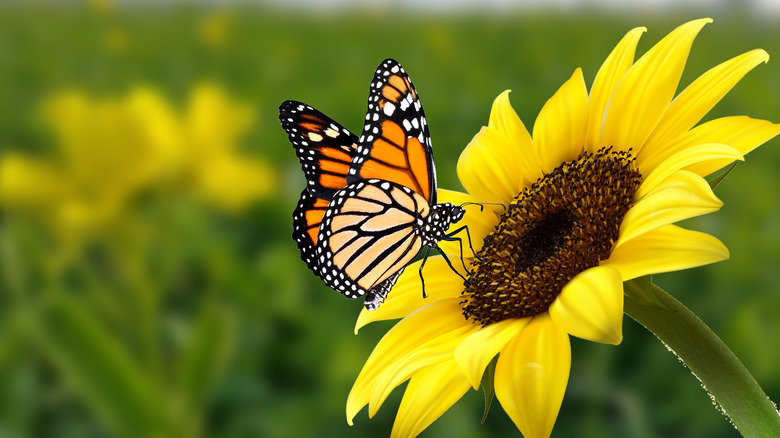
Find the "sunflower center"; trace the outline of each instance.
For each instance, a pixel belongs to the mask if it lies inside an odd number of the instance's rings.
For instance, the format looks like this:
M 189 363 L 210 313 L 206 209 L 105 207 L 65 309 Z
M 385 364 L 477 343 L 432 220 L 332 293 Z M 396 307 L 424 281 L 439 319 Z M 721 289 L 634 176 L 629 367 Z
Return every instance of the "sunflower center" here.
M 519 194 L 510 204 L 502 215 L 496 230 L 485 238 L 484 245 L 475 258 L 464 293 L 463 312 L 465 317 L 486 325 L 506 319 L 530 316 L 545 312 L 560 293 L 563 287 L 576 275 L 608 258 L 614 244 L 617 240 L 622 219 L 631 206 L 634 195 L 641 181 L 641 175 L 636 168 L 630 150 L 617 152 L 608 147 L 595 153 L 583 152 L 576 160 L 565 162 Z

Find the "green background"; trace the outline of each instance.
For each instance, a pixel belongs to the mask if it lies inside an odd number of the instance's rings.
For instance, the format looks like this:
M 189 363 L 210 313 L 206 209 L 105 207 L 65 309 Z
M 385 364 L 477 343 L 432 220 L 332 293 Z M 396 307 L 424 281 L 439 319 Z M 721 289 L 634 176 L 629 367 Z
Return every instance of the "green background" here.
M 680 23 L 703 16 L 716 18 L 695 41 L 681 87 L 717 63 L 759 46 L 780 57 L 780 33 L 774 21 L 736 10 L 614 15 L 582 11 L 440 14 L 380 9 L 364 11 L 280 11 L 257 5 L 220 9 L 208 6 L 44 5 L 0 4 L 0 152 L 11 150 L 42 156 L 53 154 L 51 129 L 37 115 L 41 100 L 63 89 L 79 89 L 96 96 L 117 96 L 139 82 L 151 85 L 176 102 L 183 102 L 194 83 L 212 80 L 255 108 L 257 116 L 241 152 L 270 161 L 279 172 L 275 195 L 258 201 L 241 214 L 229 214 L 171 199 L 152 209 L 143 201 L 131 213 L 155 229 L 156 241 L 126 246 L 120 241 L 93 241 L 50 276 L 53 242 L 42 228 L 17 211 L 0 211 L 0 437 L 283 437 L 388 435 L 402 392 L 397 389 L 371 421 L 362 410 L 351 428 L 345 423 L 345 398 L 374 344 L 393 323 L 377 323 L 352 334 L 360 304 L 329 290 L 304 268 L 290 235 L 291 214 L 304 183 L 296 158 L 277 120 L 277 107 L 284 99 L 304 100 L 359 133 L 370 77 L 378 61 L 391 56 L 405 65 L 423 99 L 433 139 L 440 187 L 460 189 L 455 170 L 460 151 L 487 120 L 492 100 L 504 89 L 512 89 L 512 103 L 529 129 L 542 105 L 579 66 L 589 84 L 618 39 L 635 26 L 648 26 L 637 51 L 641 54 Z M 780 296 L 776 280 L 780 258 L 780 203 L 778 199 L 780 144 L 776 138 L 747 157 L 715 192 L 726 203 L 720 212 L 685 222 L 684 226 L 713 234 L 729 247 L 732 259 L 710 266 L 656 277 L 656 281 L 700 316 L 730 346 L 774 401 L 780 399 Z M 623 343 L 615 348 L 572 338 L 573 360 L 569 386 L 552 436 L 725 437 L 738 435 L 691 374 L 650 334 L 626 317 Z M 780 63 L 775 59 L 751 72 L 706 118 L 740 114 L 780 122 Z M 484 437 L 518 433 L 497 402 L 482 426 L 483 394 L 473 390 L 424 432 L 423 436 Z M 217 14 L 224 20 L 224 34 L 217 45 L 203 40 L 203 25 Z M 109 48 L 110 35 L 122 35 L 122 50 Z M 127 278 L 120 267 L 130 263 L 136 276 Z

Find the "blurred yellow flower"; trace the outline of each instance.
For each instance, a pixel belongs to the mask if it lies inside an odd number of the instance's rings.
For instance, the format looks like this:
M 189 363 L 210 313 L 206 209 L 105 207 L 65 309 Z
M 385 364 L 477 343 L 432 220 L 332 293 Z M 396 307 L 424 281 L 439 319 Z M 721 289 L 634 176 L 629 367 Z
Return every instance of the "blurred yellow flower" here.
M 163 136 L 157 127 L 159 114 L 167 109 L 164 101 L 149 89 L 139 88 L 121 99 L 92 100 L 82 93 L 75 91 L 62 92 L 43 103 L 43 117 L 52 126 L 57 142 L 57 158 L 49 161 L 24 156 L 18 153 L 9 153 L 0 159 L 0 205 L 32 211 L 61 231 L 78 233 L 99 225 L 115 216 L 130 197 L 152 182 L 161 169 L 161 156 L 165 145 L 172 147 L 173 133 Z
M 186 195 L 192 193 L 209 204 L 232 212 L 239 211 L 251 202 L 273 193 L 275 179 L 273 167 L 258 157 L 251 158 L 236 154 L 236 148 L 251 124 L 253 113 L 249 107 L 232 102 L 216 85 L 207 84 L 195 86 L 184 110 L 177 110 L 154 89 L 139 86 L 120 98 L 100 99 L 92 98 L 79 91 L 66 91 L 51 97 L 42 106 L 45 120 L 51 125 L 56 139 L 57 157 L 53 160 L 34 158 L 18 153 L 8 153 L 0 158 L 0 206 L 33 212 L 63 232 L 87 231 L 117 217 L 134 196 L 156 187 L 172 187 Z
M 255 116 L 252 108 L 232 102 L 222 90 L 213 84 L 201 84 L 195 88 L 191 94 L 189 104 L 182 120 L 182 143 L 180 147 L 186 171 L 191 175 L 196 192 L 210 203 L 229 211 L 240 210 L 253 200 L 266 197 L 274 192 L 276 181 L 275 169 L 266 161 L 244 157 L 236 153 L 235 149 L 239 145 L 241 137 L 247 132 Z

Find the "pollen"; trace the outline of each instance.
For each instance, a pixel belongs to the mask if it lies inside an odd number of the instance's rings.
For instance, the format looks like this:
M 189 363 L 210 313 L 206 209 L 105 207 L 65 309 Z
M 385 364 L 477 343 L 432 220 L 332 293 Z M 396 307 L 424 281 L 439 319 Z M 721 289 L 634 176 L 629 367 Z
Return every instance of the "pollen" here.
M 620 224 L 631 205 L 642 178 L 636 167 L 631 151 L 613 151 L 611 147 L 594 153 L 584 152 L 575 160 L 566 162 L 522 191 L 507 207 L 494 231 L 485 238 L 483 247 L 477 254 L 463 294 L 462 308 L 465 318 L 487 325 L 503 320 L 537 315 L 546 311 L 560 293 L 563 287 L 575 276 L 607 259 L 619 235 Z

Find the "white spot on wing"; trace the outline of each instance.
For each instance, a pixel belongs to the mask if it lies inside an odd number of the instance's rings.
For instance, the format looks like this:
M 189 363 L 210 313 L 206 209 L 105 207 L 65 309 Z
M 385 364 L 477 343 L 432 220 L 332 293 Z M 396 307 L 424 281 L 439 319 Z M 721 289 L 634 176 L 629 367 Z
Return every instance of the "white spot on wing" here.
M 395 105 L 391 102 L 386 102 L 384 108 L 384 112 L 388 117 L 392 115 L 396 109 Z M 404 109 L 402 103 L 402 110 Z

